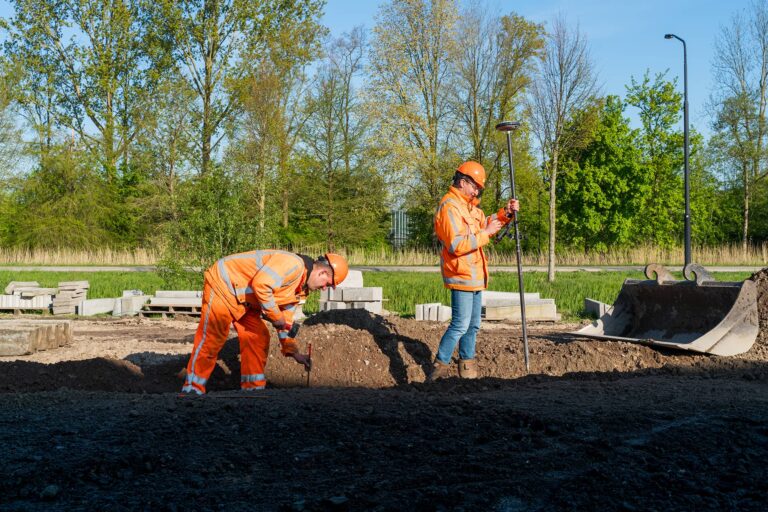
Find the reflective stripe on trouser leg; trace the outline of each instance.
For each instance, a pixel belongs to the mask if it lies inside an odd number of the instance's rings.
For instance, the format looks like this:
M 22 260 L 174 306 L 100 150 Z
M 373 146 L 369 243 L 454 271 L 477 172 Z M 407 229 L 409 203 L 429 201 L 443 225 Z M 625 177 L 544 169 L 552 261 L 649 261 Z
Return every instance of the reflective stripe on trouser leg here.
M 256 389 L 263 388 L 266 384 L 264 373 L 269 349 L 270 333 L 265 323 L 256 312 L 249 310 L 245 315 L 234 323 L 237 332 L 240 345 L 241 365 L 241 389 Z
M 213 289 L 206 279 L 204 287 L 204 294 L 200 321 L 195 336 L 192 352 L 186 369 L 187 375 L 182 391 L 187 392 L 205 393 L 207 382 L 215 367 L 218 354 L 226 341 L 233 318 L 224 301 L 214 293 Z

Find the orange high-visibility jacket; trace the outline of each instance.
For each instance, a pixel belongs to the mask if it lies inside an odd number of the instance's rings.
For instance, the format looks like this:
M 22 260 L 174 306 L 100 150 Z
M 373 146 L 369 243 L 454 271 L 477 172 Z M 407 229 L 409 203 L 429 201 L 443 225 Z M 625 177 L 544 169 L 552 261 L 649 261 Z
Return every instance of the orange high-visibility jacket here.
M 205 276 L 211 283 L 218 295 L 225 299 L 228 308 L 236 319 L 242 318 L 248 308 L 260 310 L 263 317 L 273 324 L 291 324 L 295 307 L 306 295 L 304 288 L 308 276 L 304 260 L 297 254 L 276 250 L 258 250 L 226 256 L 220 259 L 206 271 Z M 282 342 L 286 336 L 280 336 Z
M 487 218 L 481 209 L 471 204 L 470 198 L 455 187 L 451 186 L 447 194 L 442 198 L 434 219 L 435 232 L 442 245 L 441 258 L 441 267 L 444 284 L 446 288 L 465 291 L 478 291 L 487 288 L 488 280 L 488 269 L 487 260 L 482 247 L 489 243 L 490 238 L 483 230 L 492 218 L 498 218 L 504 225 L 510 221 L 502 208 L 496 213 Z

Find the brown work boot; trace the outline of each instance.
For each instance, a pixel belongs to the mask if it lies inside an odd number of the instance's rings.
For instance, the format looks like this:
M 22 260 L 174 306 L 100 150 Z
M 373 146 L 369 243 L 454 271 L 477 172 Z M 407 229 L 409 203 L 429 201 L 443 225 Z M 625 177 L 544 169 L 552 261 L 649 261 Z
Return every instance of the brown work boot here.
M 461 378 L 468 379 L 475 379 L 478 377 L 477 364 L 475 359 L 459 359 L 459 374 Z
M 433 382 L 439 379 L 451 376 L 450 375 L 450 365 L 443 363 L 436 359 L 433 364 L 432 370 L 428 378 L 428 381 Z

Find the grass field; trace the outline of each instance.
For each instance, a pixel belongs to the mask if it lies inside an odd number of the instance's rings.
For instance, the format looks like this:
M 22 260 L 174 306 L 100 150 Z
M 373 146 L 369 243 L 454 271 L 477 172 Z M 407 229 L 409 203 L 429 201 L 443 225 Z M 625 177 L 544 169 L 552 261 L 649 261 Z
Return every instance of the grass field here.
M 542 298 L 553 298 L 563 320 L 573 320 L 584 317 L 583 302 L 585 297 L 612 304 L 626 278 L 643 279 L 641 272 L 567 272 L 559 273 L 554 283 L 547 282 L 546 272 L 527 272 L 523 274 L 525 292 L 539 292 Z M 166 286 L 161 276 L 153 272 L 80 272 L 0 271 L 0 291 L 11 281 L 36 281 L 43 287 L 56 287 L 59 281 L 87 280 L 90 284 L 89 298 L 120 297 L 124 290 L 140 289 L 147 294 L 152 294 L 159 289 L 202 289 L 202 279 L 199 273 L 188 274 L 186 281 L 176 281 L 173 287 Z M 443 286 L 439 273 L 403 272 L 364 272 L 364 282 L 366 286 L 381 286 L 386 300 L 383 308 L 407 316 L 413 316 L 415 304 L 435 302 L 450 305 L 450 293 Z M 502 272 L 491 274 L 489 290 L 519 292 L 517 273 Z M 720 281 L 739 281 L 750 277 L 750 272 L 736 273 L 718 273 L 714 276 Z M 308 312 L 317 312 L 318 293 L 311 294 L 304 309 Z

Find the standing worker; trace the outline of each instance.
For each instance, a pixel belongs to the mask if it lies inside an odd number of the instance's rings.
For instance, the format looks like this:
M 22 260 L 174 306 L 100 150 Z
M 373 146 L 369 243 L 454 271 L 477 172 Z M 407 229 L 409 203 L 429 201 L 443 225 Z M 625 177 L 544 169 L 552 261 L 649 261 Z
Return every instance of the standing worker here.
M 435 215 L 435 232 L 442 246 L 441 267 L 444 286 L 451 290 L 451 303 L 452 315 L 451 322 L 440 342 L 430 377 L 431 381 L 450 375 L 450 362 L 457 344 L 459 345 L 459 377 L 470 379 L 477 378 L 477 365 L 475 359 L 476 336 L 481 324 L 482 290 L 487 288 L 489 278 L 487 260 L 482 247 L 488 244 L 492 236 L 511 220 L 519 205 L 516 199 L 509 200 L 506 206 L 488 218 L 477 205 L 485 185 L 486 174 L 482 164 L 468 160 L 459 166 L 453 178 L 453 182 L 448 192 L 442 199 Z
M 348 262 L 338 254 L 328 253 L 314 260 L 306 256 L 278 250 L 260 250 L 231 255 L 221 259 L 205 271 L 203 301 L 200 320 L 195 336 L 193 348 L 186 370 L 186 378 L 182 393 L 205 394 L 207 382 L 215 366 L 218 354 L 228 337 L 230 326 L 234 324 L 239 339 L 241 362 L 241 390 L 263 389 L 267 383 L 264 373 L 271 335 L 265 321 L 270 322 L 277 331 L 282 354 L 287 357 L 291 357 L 308 368 L 310 363 L 308 355 L 300 353 L 294 337 L 293 316 L 296 305 L 311 291 L 325 289 L 328 285 L 334 288 L 346 278 L 348 273 Z

